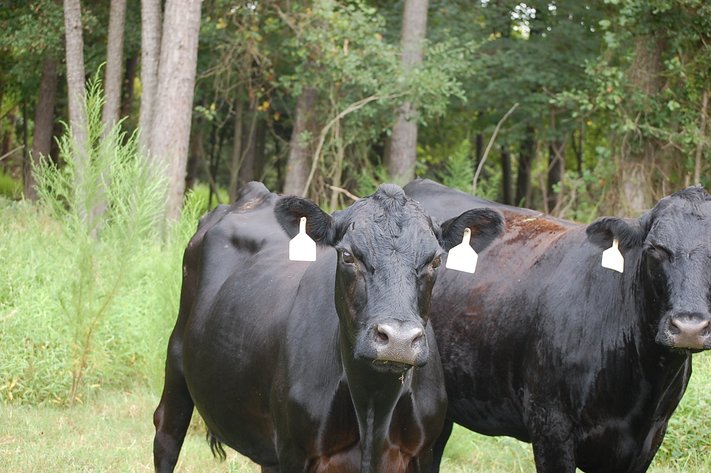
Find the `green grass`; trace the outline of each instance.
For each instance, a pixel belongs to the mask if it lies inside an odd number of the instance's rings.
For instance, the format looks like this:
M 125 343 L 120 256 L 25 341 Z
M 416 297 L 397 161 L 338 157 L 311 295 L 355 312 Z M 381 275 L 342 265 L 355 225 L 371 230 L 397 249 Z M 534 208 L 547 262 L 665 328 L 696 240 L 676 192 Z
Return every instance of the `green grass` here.
M 130 391 L 118 390 L 102 390 L 90 402 L 69 407 L 0 404 L 0 463 L 2 471 L 19 473 L 42 472 L 151 472 L 153 435 L 152 414 L 158 402 L 156 391 L 143 386 Z M 441 470 L 446 473 L 486 472 L 491 473 L 535 473 L 530 445 L 505 437 L 484 437 L 456 427 L 446 450 Z M 259 469 L 247 459 L 228 449 L 228 456 L 226 462 L 220 462 L 212 457 L 204 435 L 204 428 L 198 418 L 194 418 L 185 441 L 176 472 L 258 473 Z M 660 454 L 649 473 L 711 473 L 707 439 L 697 439 L 699 444 L 686 445 L 686 459 L 669 462 Z M 678 433 L 670 431 L 664 444 L 675 442 Z

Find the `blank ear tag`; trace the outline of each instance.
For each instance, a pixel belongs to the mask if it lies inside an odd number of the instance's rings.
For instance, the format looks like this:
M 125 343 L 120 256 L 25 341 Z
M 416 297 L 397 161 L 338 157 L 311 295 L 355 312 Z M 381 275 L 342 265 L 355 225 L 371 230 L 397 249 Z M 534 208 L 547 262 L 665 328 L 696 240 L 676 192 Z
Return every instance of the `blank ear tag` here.
M 289 260 L 294 261 L 316 261 L 316 243 L 306 234 L 306 218 L 301 216 L 299 233 L 289 242 Z
M 474 273 L 477 265 L 478 255 L 469 243 L 471 235 L 471 230 L 466 228 L 463 236 L 462 243 L 450 249 L 448 255 L 445 268 L 470 273 Z
M 616 271 L 623 274 L 624 268 L 624 259 L 618 248 L 619 242 L 617 239 L 613 239 L 612 247 L 606 250 L 602 254 L 602 267 Z

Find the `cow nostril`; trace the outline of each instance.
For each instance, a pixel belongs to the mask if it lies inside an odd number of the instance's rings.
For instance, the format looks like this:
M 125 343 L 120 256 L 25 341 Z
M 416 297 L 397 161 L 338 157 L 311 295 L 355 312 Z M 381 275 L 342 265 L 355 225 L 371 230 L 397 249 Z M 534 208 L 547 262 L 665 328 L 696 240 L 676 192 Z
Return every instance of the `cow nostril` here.
M 676 320 L 672 319 L 670 324 L 669 327 L 670 332 L 674 335 L 678 335 L 681 331 L 680 323 Z
M 378 341 L 384 343 L 388 343 L 389 341 L 389 336 L 385 328 L 380 325 L 376 325 L 376 337 Z
M 423 330 L 418 330 L 418 331 L 413 338 L 411 343 L 411 347 L 414 347 L 423 340 L 425 335 Z

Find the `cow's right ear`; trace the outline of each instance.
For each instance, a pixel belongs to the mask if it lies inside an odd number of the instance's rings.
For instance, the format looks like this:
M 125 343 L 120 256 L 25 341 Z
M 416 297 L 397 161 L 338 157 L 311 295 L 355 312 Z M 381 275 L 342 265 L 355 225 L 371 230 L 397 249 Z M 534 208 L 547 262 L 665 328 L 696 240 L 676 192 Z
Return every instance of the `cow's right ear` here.
M 646 238 L 646 233 L 638 220 L 629 220 L 613 217 L 604 217 L 597 220 L 588 226 L 586 230 L 588 240 L 592 243 L 604 249 L 609 248 L 614 240 L 618 240 L 621 248 L 626 249 L 641 246 Z
M 441 224 L 441 234 L 440 243 L 446 251 L 461 243 L 465 228 L 471 229 L 470 246 L 478 253 L 482 251 L 497 238 L 502 234 L 504 226 L 504 220 L 500 213 L 493 210 L 481 208 L 468 210 L 458 216 L 446 221 Z
M 291 239 L 299 233 L 300 218 L 306 217 L 306 232 L 316 243 L 321 244 L 329 245 L 333 244 L 335 233 L 333 218 L 325 212 L 316 204 L 308 199 L 294 196 L 286 196 L 278 199 L 275 205 L 274 211 L 276 219 Z

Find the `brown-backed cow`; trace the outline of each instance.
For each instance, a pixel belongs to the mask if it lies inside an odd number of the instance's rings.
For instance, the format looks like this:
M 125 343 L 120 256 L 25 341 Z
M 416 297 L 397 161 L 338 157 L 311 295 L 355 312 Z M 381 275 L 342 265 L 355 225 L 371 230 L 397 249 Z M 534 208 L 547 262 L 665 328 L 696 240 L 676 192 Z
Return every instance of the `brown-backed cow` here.
M 711 198 L 701 187 L 691 187 L 661 200 L 653 209 L 638 219 L 602 218 L 589 225 L 579 225 L 549 217 L 533 211 L 499 205 L 473 197 L 429 181 L 415 181 L 405 186 L 406 193 L 421 203 L 432 218 L 445 219 L 465 208 L 493 208 L 502 212 L 508 224 L 503 236 L 485 251 L 486 263 L 481 265 L 474 276 L 445 272 L 433 290 L 432 319 L 442 360 L 449 403 L 447 425 L 436 452 L 437 464 L 454 422 L 485 435 L 506 435 L 532 443 L 538 473 L 573 473 L 576 467 L 591 473 L 638 473 L 646 471 L 663 439 L 669 419 L 683 395 L 691 374 L 692 353 L 711 348 Z M 623 274 L 600 266 L 602 252 L 612 244 L 617 239 L 625 261 Z
M 233 448 L 262 466 L 262 472 L 305 472 L 427 472 L 432 466 L 432 447 L 444 423 L 446 403 L 441 367 L 429 319 L 431 293 L 442 255 L 461 239 L 466 227 L 474 234 L 472 245 L 481 250 L 499 234 L 503 226 L 499 213 L 484 209 L 466 211 L 440 226 L 435 226 L 420 206 L 395 185 L 383 185 L 372 195 L 331 216 L 306 199 L 273 195 L 261 184 L 251 182 L 235 205 L 220 207 L 205 217 L 185 252 L 183 285 L 178 318 L 169 342 L 164 392 L 155 414 L 154 464 L 159 472 L 173 471 L 194 406 L 206 422 L 214 451 L 223 453 L 222 444 Z M 301 217 L 306 217 L 306 232 L 321 245 L 314 263 L 290 262 L 287 256 L 288 236 L 296 235 Z

